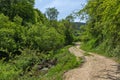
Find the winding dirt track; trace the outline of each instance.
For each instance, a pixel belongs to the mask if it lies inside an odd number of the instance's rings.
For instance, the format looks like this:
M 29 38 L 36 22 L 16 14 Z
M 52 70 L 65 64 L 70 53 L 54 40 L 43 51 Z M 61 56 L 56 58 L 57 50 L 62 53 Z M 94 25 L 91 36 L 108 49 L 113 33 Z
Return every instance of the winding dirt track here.
M 79 45 L 76 45 L 76 46 L 69 48 L 69 51 L 75 55 L 77 57 L 83 57 L 85 61 L 82 66 L 79 67 L 75 69 L 69 71 L 65 73 L 63 77 L 64 77 L 64 80 L 120 80 L 120 65 L 114 61 L 110 59 L 103 56 L 98 55 L 96 54 L 90 53 L 90 56 L 84 56 L 84 51 L 80 49 L 79 50 Z

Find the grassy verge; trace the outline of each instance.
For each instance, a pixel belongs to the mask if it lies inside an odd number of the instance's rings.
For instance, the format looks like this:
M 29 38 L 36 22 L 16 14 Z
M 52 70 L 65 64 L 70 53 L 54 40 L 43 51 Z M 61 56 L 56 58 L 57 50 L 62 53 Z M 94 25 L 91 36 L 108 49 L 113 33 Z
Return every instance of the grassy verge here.
M 21 53 L 23 54 L 18 56 L 17 56 L 9 61 L 7 62 L 3 62 L 1 59 L 0 64 L 0 80 L 62 80 L 63 78 L 63 76 L 64 72 L 65 72 L 80 65 L 80 64 L 82 60 L 80 58 L 80 61 L 77 61 L 75 56 L 71 54 L 70 53 L 68 50 L 69 46 L 65 47 L 61 49 L 56 51 L 52 51 L 46 54 L 44 53 L 38 53 L 38 52 L 27 49 Z M 48 67 L 46 68 L 47 61 L 55 60 L 56 58 L 56 63 L 49 68 Z M 43 69 L 38 69 L 42 66 L 39 65 L 43 65 Z M 49 63 L 48 65 L 50 65 Z
M 58 61 L 57 65 L 51 68 L 45 76 L 43 76 L 42 80 L 61 80 L 64 78 L 62 77 L 64 73 L 65 72 L 78 66 L 79 66 L 82 60 L 78 61 L 77 60 L 75 56 L 68 51 L 68 48 L 70 47 L 66 47 L 62 49 L 57 51 L 54 57 L 58 59 Z
M 26 49 L 21 53 L 23 54 L 20 55 L 10 59 L 8 62 L 4 62 L 2 59 L 0 62 L 0 80 L 22 80 L 24 76 L 29 75 L 28 73 L 31 72 L 32 67 L 36 64 L 41 63 L 41 59 L 45 57 L 41 55 L 43 54 L 41 53 L 36 54 L 36 52 L 32 50 Z M 27 80 L 29 80 L 28 78 Z
M 85 50 L 87 52 L 91 52 L 96 53 L 100 55 L 105 56 L 109 58 L 113 59 L 117 62 L 120 63 L 120 57 L 118 56 L 114 56 L 114 53 L 113 55 L 114 51 L 113 53 L 111 53 L 106 50 L 102 48 L 104 47 L 99 46 L 95 48 L 92 48 L 92 45 L 91 45 L 87 43 L 83 43 L 81 46 L 81 49 Z M 106 46 L 106 48 L 107 48 L 107 47 Z

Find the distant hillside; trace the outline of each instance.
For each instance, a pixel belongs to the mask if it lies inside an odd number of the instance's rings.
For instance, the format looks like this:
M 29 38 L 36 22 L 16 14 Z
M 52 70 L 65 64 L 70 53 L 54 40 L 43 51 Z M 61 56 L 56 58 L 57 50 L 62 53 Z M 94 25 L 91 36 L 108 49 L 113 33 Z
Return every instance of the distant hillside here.
M 82 22 L 73 22 L 72 24 L 72 28 L 75 29 L 79 30 L 81 28 L 79 27 L 86 24 Z

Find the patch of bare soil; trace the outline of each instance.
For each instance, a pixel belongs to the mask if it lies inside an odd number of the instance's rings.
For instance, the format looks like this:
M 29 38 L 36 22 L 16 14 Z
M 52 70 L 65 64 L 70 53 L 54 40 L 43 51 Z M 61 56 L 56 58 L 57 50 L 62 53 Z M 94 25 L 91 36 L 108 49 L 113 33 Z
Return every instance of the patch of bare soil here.
M 85 62 L 84 61 L 83 65 L 75 69 L 69 71 L 65 73 L 63 77 L 64 77 L 64 80 L 120 80 L 120 65 L 116 62 L 110 59 L 103 56 L 98 55 L 93 53 L 90 53 L 90 56 L 84 56 L 85 51 L 84 51 L 80 49 L 79 50 L 79 45 L 77 44 L 76 46 L 69 48 L 69 51 L 75 55 L 77 57 L 83 57 Z

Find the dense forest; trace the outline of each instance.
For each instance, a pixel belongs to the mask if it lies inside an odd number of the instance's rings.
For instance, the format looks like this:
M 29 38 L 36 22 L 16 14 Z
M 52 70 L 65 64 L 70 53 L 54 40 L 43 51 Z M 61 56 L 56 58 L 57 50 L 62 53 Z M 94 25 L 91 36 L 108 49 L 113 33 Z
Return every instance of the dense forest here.
M 104 54 L 104 55 L 117 58 L 118 60 L 120 57 L 120 31 L 119 33 L 120 27 L 119 29 L 120 25 L 120 1 L 118 0 L 88 0 L 88 2 L 86 6 L 85 5 L 84 9 L 81 10 L 77 13 L 80 15 L 84 14 L 85 17 L 86 15 L 87 20 L 86 25 L 83 27 L 81 27 L 82 32 L 80 33 L 82 34 L 81 39 L 84 43 L 83 46 L 84 49 L 95 51 L 98 53 Z
M 61 80 L 64 72 L 65 71 L 77 66 L 79 63 L 76 59 L 76 57 L 68 52 L 69 45 L 74 41 L 75 34 L 76 34 L 72 26 L 71 20 L 72 22 L 73 18 L 69 18 L 69 16 L 62 20 L 58 21 L 57 22 L 57 17 L 59 13 L 56 8 L 47 8 L 45 14 L 44 14 L 40 11 L 39 10 L 34 8 L 34 4 L 35 4 L 34 0 L 0 0 L 0 60 L 0 80 L 57 80 Z

